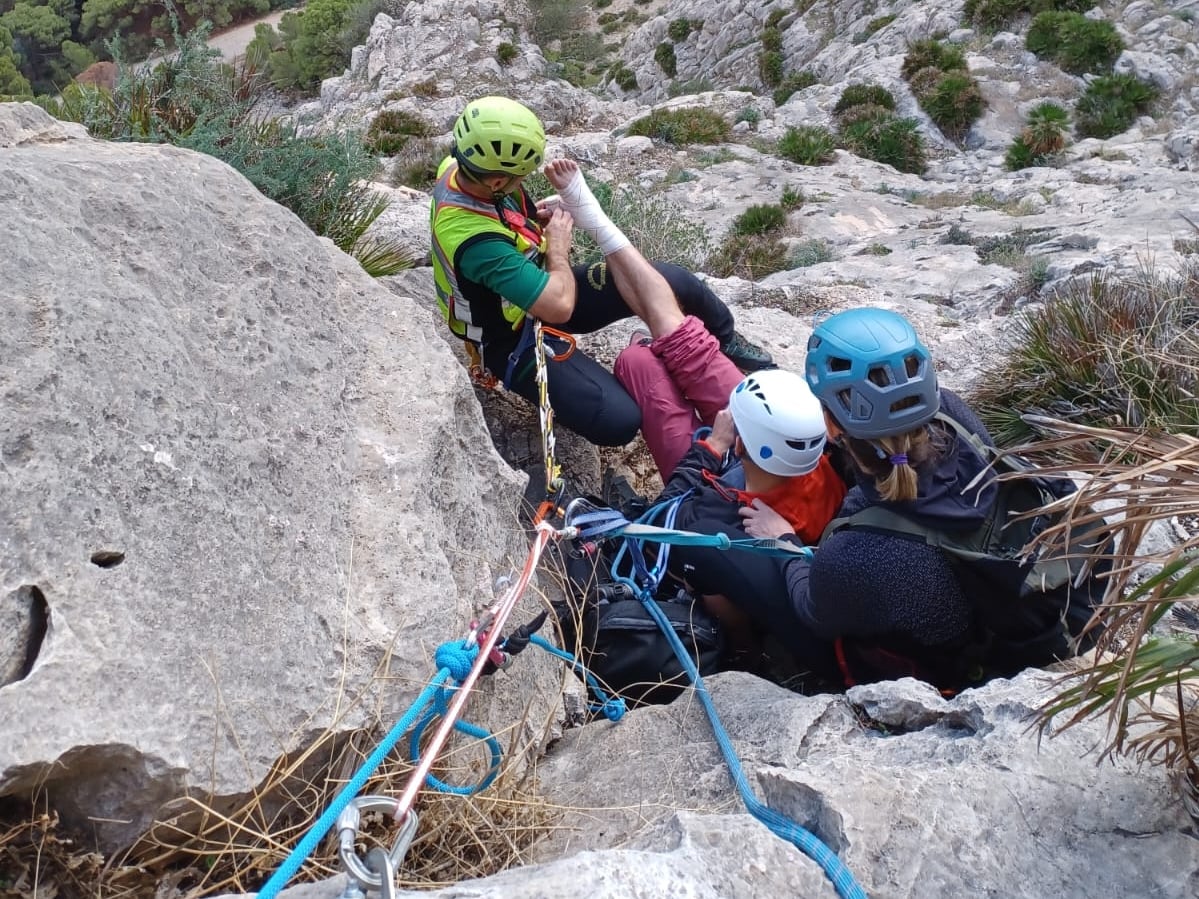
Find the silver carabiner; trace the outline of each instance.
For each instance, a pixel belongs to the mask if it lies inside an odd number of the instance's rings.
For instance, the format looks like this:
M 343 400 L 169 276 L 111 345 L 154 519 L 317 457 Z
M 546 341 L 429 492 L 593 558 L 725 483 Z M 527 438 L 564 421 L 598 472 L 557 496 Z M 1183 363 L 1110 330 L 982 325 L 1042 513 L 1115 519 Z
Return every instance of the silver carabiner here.
M 419 820 L 415 810 L 408 810 L 390 850 L 385 853 L 380 849 L 370 850 L 366 863 L 357 855 L 356 844 L 363 812 L 385 812 L 393 819 L 397 804 L 395 799 L 378 795 L 365 795 L 354 798 L 338 817 L 339 857 L 350 878 L 358 882 L 364 891 L 381 890 L 386 898 L 391 896 L 394 888 L 394 876 L 405 856 L 417 831 Z M 371 856 L 377 851 L 388 859 L 387 864 L 377 863 L 386 870 L 378 871 L 369 864 Z M 385 883 L 385 874 L 390 878 Z

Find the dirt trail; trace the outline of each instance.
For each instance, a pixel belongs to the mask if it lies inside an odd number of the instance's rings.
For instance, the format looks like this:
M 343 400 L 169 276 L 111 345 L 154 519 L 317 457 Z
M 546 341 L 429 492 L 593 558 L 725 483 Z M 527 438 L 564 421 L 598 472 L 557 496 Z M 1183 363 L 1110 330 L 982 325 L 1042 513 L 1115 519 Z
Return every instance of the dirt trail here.
M 269 24 L 273 26 L 277 25 L 287 10 L 279 10 L 257 19 L 245 22 L 221 32 L 212 35 L 208 42 L 209 46 L 219 51 L 224 59 L 229 62 L 234 62 L 244 53 L 245 49 L 253 39 L 256 25 L 262 23 Z

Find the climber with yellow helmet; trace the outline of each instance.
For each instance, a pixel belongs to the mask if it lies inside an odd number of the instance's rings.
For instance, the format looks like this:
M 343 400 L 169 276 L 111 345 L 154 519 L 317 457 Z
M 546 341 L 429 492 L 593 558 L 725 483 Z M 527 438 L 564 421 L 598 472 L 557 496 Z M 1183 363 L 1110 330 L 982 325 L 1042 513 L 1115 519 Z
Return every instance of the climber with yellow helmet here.
M 532 110 L 507 97 L 489 96 L 470 101 L 455 123 L 453 152 L 441 164 L 431 206 L 432 257 L 439 306 L 453 332 L 477 351 L 486 370 L 503 378 L 506 388 L 537 402 L 531 330 L 525 323 L 530 315 L 567 334 L 590 333 L 631 316 L 640 316 L 654 334 L 674 328 L 679 309 L 698 318 L 717 340 L 723 353 L 746 372 L 774 366 L 769 354 L 736 333 L 731 312 L 702 281 L 679 266 L 648 262 L 601 210 L 574 161 L 559 159 L 544 165 L 545 174 L 560 194 L 535 203 L 522 186 L 525 178 L 543 166 L 546 144 L 543 126 Z M 623 446 L 635 436 L 642 422 L 639 406 L 607 369 L 581 351 L 562 352 L 559 337 L 547 336 L 548 349 L 557 353 L 548 363 L 548 392 L 557 420 L 596 445 Z M 595 238 L 605 258 L 599 264 L 571 267 L 569 259 L 573 228 L 582 228 Z

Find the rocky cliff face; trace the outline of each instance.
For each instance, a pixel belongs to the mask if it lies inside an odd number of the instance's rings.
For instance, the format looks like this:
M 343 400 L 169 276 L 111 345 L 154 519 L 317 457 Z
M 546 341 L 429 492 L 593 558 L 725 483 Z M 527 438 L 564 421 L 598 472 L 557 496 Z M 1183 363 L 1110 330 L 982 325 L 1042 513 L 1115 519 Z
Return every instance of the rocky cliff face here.
M 189 794 L 227 803 L 255 789 L 275 761 L 327 729 L 394 721 L 429 675 L 435 645 L 454 637 L 527 544 L 514 518 L 523 480 L 497 457 L 460 361 L 435 320 L 428 268 L 389 281 L 389 292 L 218 162 L 169 148 L 102 144 L 26 106 L 0 106 L 0 296 L 8 315 L 0 347 L 0 796 L 43 795 L 108 848 L 122 845 Z M 710 279 L 748 334 L 766 344 L 784 366 L 799 367 L 814 314 L 869 302 L 895 307 L 916 321 L 951 387 L 967 387 L 1002 345 L 1009 313 L 1076 277 L 1181 267 L 1193 259 L 1199 207 L 1193 4 L 1104 3 L 1096 13 L 1118 23 L 1129 47 L 1117 66 L 1155 80 L 1166 100 L 1120 137 L 1073 143 L 1055 166 L 1006 172 L 1002 155 L 1031 104 L 1048 97 L 1075 100 L 1083 82 L 1029 58 L 1016 34 L 982 35 L 962 26 L 958 2 L 789 4 L 778 24 L 789 69 L 809 68 L 821 79 L 777 106 L 756 79 L 760 32 L 777 5 L 654 1 L 617 49 L 640 88 L 587 91 L 562 82 L 529 37 L 527 10 L 472 0 L 430 0 L 379 17 L 348 71 L 293 114 L 308 128 L 361 128 L 379 108 L 408 108 L 444 133 L 468 97 L 491 91 L 521 95 L 547 120 L 553 151 L 584 160 L 590 176 L 631 185 L 680 209 L 718 241 L 738 213 L 793 189 L 806 199 L 788 218 L 787 243 L 823 245 L 822 261 L 757 280 Z M 1199 843 L 1157 772 L 1094 761 L 1098 724 L 1038 745 L 1026 722 L 1051 688 L 1033 672 L 946 702 L 913 682 L 854 689 L 847 697 L 801 697 L 740 674 L 715 678 L 716 701 L 759 793 L 834 847 L 873 897 L 1197 895 Z M 570 812 L 531 855 L 542 863 L 432 896 L 832 895 L 815 864 L 744 815 L 695 704 L 688 701 L 568 732 L 537 770 L 544 797 Z M 807 168 L 777 157 L 771 147 L 790 125 L 827 124 L 845 82 L 884 83 L 934 148 L 922 177 L 838 151 L 831 165 Z M 907 42 L 939 31 L 964 46 L 989 108 L 959 147 L 935 130 L 897 74 Z M 531 656 L 475 703 L 473 717 L 498 723 L 544 718 L 558 699 L 558 674 Z M 716 110 L 735 123 L 735 141 L 721 147 L 670 148 L 623 132 L 653 105 Z M 427 194 L 401 189 L 381 226 L 427 253 Z M 653 52 L 678 17 L 703 22 L 676 46 L 677 76 L 654 71 Z M 618 326 L 587 341 L 600 356 L 612 355 L 629 330 Z M 294 896 L 335 897 L 345 884 L 339 879 L 290 891 Z M 508 67 L 494 57 L 502 41 L 522 46 Z M 1035 284 L 1024 277 L 1033 258 L 1043 272 Z M 696 79 L 708 90 L 670 97 Z
M 208 157 L 163 146 L 107 144 L 57 125 L 36 106 L 0 105 L 0 301 L 8 316 L 0 337 L 0 607 L 14 623 L 0 643 L 0 795 L 45 795 L 72 823 L 85 824 L 109 850 L 141 832 L 165 802 L 190 793 L 216 801 L 253 791 L 279 757 L 302 747 L 327 728 L 348 730 L 401 710 L 430 675 L 431 653 L 440 642 L 462 636 L 473 610 L 491 601 L 491 583 L 525 547 L 514 518 L 524 482 L 496 456 L 471 388 L 426 306 L 388 292 L 286 210 L 264 199 L 236 172 Z M 506 724 L 557 700 L 551 680 L 498 699 L 496 713 Z

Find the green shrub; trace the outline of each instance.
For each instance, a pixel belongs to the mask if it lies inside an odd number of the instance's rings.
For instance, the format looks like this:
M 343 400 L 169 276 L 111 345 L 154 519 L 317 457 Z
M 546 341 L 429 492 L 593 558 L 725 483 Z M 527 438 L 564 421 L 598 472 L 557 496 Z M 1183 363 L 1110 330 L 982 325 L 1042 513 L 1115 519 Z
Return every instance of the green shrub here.
M 516 59 L 519 54 L 518 48 L 513 44 L 509 42 L 502 42 L 497 46 L 496 53 L 497 60 L 501 65 L 506 66 L 510 64 Z
M 437 179 L 437 168 L 450 152 L 450 146 L 445 146 L 430 138 L 412 138 L 392 157 L 389 178 L 390 184 L 426 191 L 431 190 Z
M 399 152 L 412 137 L 424 137 L 429 135 L 429 127 L 419 116 L 400 110 L 384 110 L 377 114 L 366 131 L 364 144 L 368 150 L 383 156 L 392 156 Z
M 784 210 L 792 211 L 801 208 L 805 201 L 805 197 L 801 189 L 788 185 L 783 191 L 780 200 L 780 205 Z
M 1177 278 L 1158 278 L 1149 271 L 1127 280 L 1103 275 L 1073 282 L 1046 300 L 1041 308 L 1013 318 L 1006 352 L 998 354 L 970 398 L 1000 445 L 1013 445 L 1030 437 L 1029 425 L 1020 418 L 1023 413 L 1067 414 L 1072 421 L 1096 427 L 1130 426 L 1155 431 L 1195 433 L 1199 423 L 1199 330 L 1195 326 L 1195 311 L 1199 306 L 1199 273 L 1192 267 Z
M 593 6 L 597 9 L 602 9 L 607 7 L 612 4 L 613 0 L 593 0 Z
M 740 236 L 729 235 L 708 259 L 706 270 L 716 277 L 740 277 L 752 281 L 789 268 L 787 245 L 775 235 Z
M 761 111 L 755 106 L 748 106 L 739 111 L 735 119 L 735 123 L 740 122 L 745 122 L 755 127 L 761 120 Z
M 1005 154 L 1004 163 L 1005 168 L 1010 171 L 1015 171 L 1039 165 L 1044 157 L 1034 153 L 1022 136 L 1017 136 L 1009 146 Z
M 946 136 L 959 143 L 983 111 L 986 105 L 977 82 L 969 73 L 954 70 L 944 74 L 929 92 L 919 98 L 920 105 Z
M 638 84 L 635 73 L 622 63 L 618 63 L 611 71 L 612 80 L 624 91 L 631 91 L 638 88 Z
M 881 119 L 859 121 L 841 128 L 840 137 L 845 149 L 857 155 L 893 166 L 899 171 L 916 174 L 922 173 L 926 165 L 926 152 L 916 119 L 889 116 Z
M 786 10 L 780 8 L 776 8 L 770 12 L 765 22 L 765 28 L 770 29 L 777 27 L 786 15 Z
M 1092 20 L 1077 12 L 1048 11 L 1040 13 L 1033 19 L 1026 37 L 1026 48 L 1041 58 L 1052 60 L 1064 70 L 1076 74 L 1109 71 L 1125 47 L 1114 25 L 1104 20 Z
M 759 74 L 762 81 L 768 87 L 778 87 L 783 82 L 785 61 L 783 54 L 778 51 L 764 51 L 759 58 Z
M 783 44 L 782 33 L 776 28 L 768 27 L 763 30 L 761 37 L 761 42 L 764 51 L 781 51 Z
M 694 144 L 714 144 L 724 142 L 729 138 L 731 131 L 729 123 L 719 114 L 701 107 L 691 107 L 680 109 L 657 109 L 630 124 L 627 134 L 645 136 L 679 146 Z
M 964 70 L 968 69 L 962 48 L 955 45 L 946 44 L 934 39 L 923 39 L 910 44 L 901 67 L 901 76 L 910 81 L 912 75 L 922 69 L 930 67 L 943 71 Z
M 864 105 L 871 105 L 894 111 L 896 105 L 894 97 L 890 91 L 880 85 L 859 83 L 851 83 L 844 88 L 833 110 L 834 114 L 839 116 L 853 107 Z
M 833 159 L 836 142 L 834 135 L 827 129 L 819 126 L 801 126 L 788 128 L 779 142 L 777 152 L 782 157 L 798 164 L 812 166 L 827 164 Z
M 789 73 L 785 75 L 780 85 L 773 91 L 772 98 L 776 106 L 780 106 L 787 102 L 794 93 L 818 82 L 816 76 L 806 70 Z
M 677 73 L 677 62 L 673 43 L 666 41 L 658 44 L 655 50 L 654 58 L 657 63 L 664 73 L 669 77 L 674 77 Z
M 1114 74 L 1093 79 L 1075 106 L 1076 132 L 1082 137 L 1108 138 L 1127 130 L 1139 115 L 1147 112 L 1158 95 L 1157 87 L 1130 74 Z
M 531 31 L 534 38 L 542 47 L 553 43 L 583 29 L 586 7 L 571 0 L 530 0 L 529 7 L 532 14 Z M 597 9 L 608 4 L 596 3 Z
M 890 14 L 873 19 L 867 23 L 862 33 L 862 40 L 867 39 L 893 22 L 898 17 L 894 14 Z
M 1047 101 L 1039 104 L 1030 111 L 1019 139 L 1027 146 L 1034 156 L 1042 157 L 1057 153 L 1065 147 L 1069 128 L 1069 114 L 1064 108 L 1055 103 Z
M 930 92 L 937 84 L 945 73 L 941 70 L 931 66 L 916 70 L 908 80 L 909 87 L 913 95 L 918 98 Z
M 832 246 L 825 239 L 811 239 L 802 242 L 795 246 L 790 253 L 789 260 L 791 266 L 798 268 L 807 267 L 826 262 L 835 261 L 837 256 Z
M 668 27 L 668 35 L 674 42 L 681 42 L 685 40 L 693 30 L 697 30 L 703 23 L 684 18 L 678 18 L 671 21 Z
M 704 223 L 684 209 L 663 197 L 632 188 L 614 187 L 606 182 L 588 181 L 589 185 L 604 211 L 641 251 L 648 258 L 677 264 L 691 270 L 700 270 L 709 252 L 710 242 Z M 572 264 L 598 262 L 603 255 L 592 239 L 585 232 L 575 231 Z M 546 180 L 542 189 L 530 186 L 530 192 L 541 196 L 552 191 Z
M 963 10 L 963 20 L 988 31 L 996 31 L 1002 29 L 1021 15 L 1028 13 L 1032 0 L 966 0 Z
M 885 107 L 867 103 L 850 107 L 837 117 L 839 127 L 843 130 L 851 125 L 861 122 L 872 122 L 884 120 L 894 117 L 894 112 Z
M 781 230 L 786 223 L 786 213 L 781 206 L 772 204 L 762 204 L 752 206 L 734 219 L 730 232 L 738 236 L 763 235 Z

